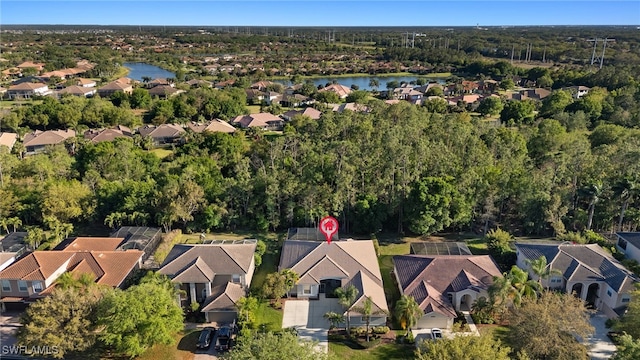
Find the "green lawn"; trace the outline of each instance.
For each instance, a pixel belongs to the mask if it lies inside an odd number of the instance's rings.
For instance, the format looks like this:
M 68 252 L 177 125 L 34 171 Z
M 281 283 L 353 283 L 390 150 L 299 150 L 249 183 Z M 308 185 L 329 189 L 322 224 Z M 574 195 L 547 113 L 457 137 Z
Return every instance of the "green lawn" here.
M 157 149 L 150 150 L 150 154 L 151 153 L 155 155 L 160 159 L 163 159 L 172 154 L 173 154 L 173 151 L 168 149 L 159 148 L 155 148 Z
M 362 360 L 399 360 L 414 359 L 414 347 L 410 345 L 387 344 L 376 346 L 375 348 L 362 350 L 358 349 L 353 349 L 342 343 L 329 342 L 329 354 L 333 354 L 337 359 Z
M 277 310 L 270 306 L 268 301 L 265 300 L 260 303 L 255 315 L 256 315 L 256 325 L 259 327 L 266 324 L 267 329 L 271 331 L 277 331 L 282 329 L 282 325 L 283 313 L 281 310 Z
M 169 345 L 160 344 L 152 347 L 140 356 L 135 359 L 140 360 L 190 360 L 194 359 L 197 341 L 200 333 L 200 329 L 195 329 L 191 330 L 187 330 L 182 333 L 177 335 L 174 343 Z
M 260 113 L 260 110 L 261 106 L 259 105 L 248 105 L 247 107 L 249 111 L 250 114 L 253 114 Z
M 472 254 L 477 255 L 484 255 L 488 254 L 488 251 L 487 244 L 484 240 L 480 239 L 476 239 L 465 242 L 467 245 Z
M 488 334 L 492 336 L 495 340 L 499 340 L 504 345 L 511 347 L 508 341 L 508 337 L 509 329 L 507 326 L 497 325 L 477 325 L 478 329 L 481 334 Z

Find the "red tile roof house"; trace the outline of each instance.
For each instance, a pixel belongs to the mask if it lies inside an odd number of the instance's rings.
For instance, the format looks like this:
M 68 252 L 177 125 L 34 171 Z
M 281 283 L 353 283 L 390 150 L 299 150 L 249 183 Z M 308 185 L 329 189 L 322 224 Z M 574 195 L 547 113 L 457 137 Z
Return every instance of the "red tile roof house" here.
M 266 130 L 282 130 L 284 123 L 283 119 L 279 117 L 269 113 L 256 113 L 258 114 L 242 115 L 238 116 L 232 120 L 232 124 L 237 125 L 243 128 L 255 127 L 260 128 Z
M 45 151 L 47 146 L 60 144 L 68 139 L 76 136 L 75 130 L 54 130 L 42 131 L 36 130 L 35 132 L 27 134 L 24 137 L 23 144 L 25 148 L 25 155 L 30 155 Z
M 84 273 L 90 274 L 97 284 L 114 287 L 122 287 L 133 271 L 140 268 L 143 252 L 138 250 L 115 250 L 122 241 L 122 238 L 77 238 L 65 250 L 35 251 L 20 258 L 0 272 L 0 280 L 2 284 L 2 296 L 0 300 L 2 306 L 8 305 L 13 307 L 30 303 L 51 293 L 56 285 L 56 281 L 63 273 L 68 272 L 75 276 L 79 276 Z
M 95 88 L 91 87 L 86 87 L 74 85 L 65 88 L 59 91 L 58 92 L 59 95 L 63 95 L 67 94 L 75 96 L 80 96 L 89 97 L 93 96 L 96 92 L 97 91 Z
M 38 71 L 42 71 L 44 69 L 45 65 L 44 63 L 35 63 L 30 61 L 26 61 L 17 66 L 17 68 L 22 69 L 30 68 L 34 68 Z
M 199 244 L 195 245 L 181 244 L 174 246 L 157 272 L 167 275 L 174 282 L 178 283 L 187 296 L 181 296 L 180 302 L 185 308 L 194 302 L 200 303 L 207 322 L 225 323 L 234 321 L 237 317 L 237 311 L 235 304 L 240 297 L 246 296 L 255 268 L 254 256 L 256 247 L 256 240 L 246 240 L 241 243 L 229 242 L 224 242 L 216 244 Z
M 402 255 L 393 257 L 394 272 L 401 294 L 413 297 L 419 305 L 424 315 L 419 319 L 415 329 L 421 329 L 440 328 L 447 329 L 451 327 L 456 316 L 456 311 L 469 311 L 473 303 L 483 297 L 488 300 L 488 288 L 493 282 L 493 276 L 501 276 L 501 273 L 493 259 L 487 255 L 435 255 L 431 256 L 421 255 Z
M 291 110 L 284 113 L 282 115 L 283 118 L 288 121 L 291 121 L 293 117 L 298 116 L 296 115 L 306 116 L 312 119 L 313 120 L 319 120 L 322 114 L 321 112 L 316 109 L 311 107 L 308 107 L 303 110 Z
M 78 86 L 87 87 L 91 88 L 96 87 L 97 83 L 93 80 L 81 78 L 78 78 L 76 84 Z
M 142 137 L 151 137 L 153 142 L 155 146 L 180 143 L 182 141 L 182 137 L 185 133 L 185 130 L 181 126 L 173 124 L 163 124 L 156 126 L 150 125 L 146 125 L 137 129 Z
M 151 97 L 157 97 L 161 99 L 166 99 L 184 92 L 184 90 L 174 88 L 173 86 L 167 85 L 156 85 L 148 91 Z
M 44 96 L 50 94 L 52 92 L 47 85 L 42 83 L 37 83 L 25 82 L 19 84 L 10 86 L 7 92 L 7 96 L 11 99 L 29 99 L 35 96 Z
M 317 299 L 321 301 L 326 298 L 332 297 L 336 288 L 354 285 L 358 290 L 358 297 L 348 308 L 362 307 L 367 296 L 371 298 L 373 311 L 388 312 L 388 306 L 386 301 L 380 269 L 372 240 L 340 240 L 336 238 L 330 244 L 322 239 L 316 240 L 312 237 L 302 236 L 290 236 L 283 244 L 278 270 L 291 269 L 299 275 L 299 280 L 288 295 L 300 299 Z M 381 314 L 370 317 L 370 324 L 374 326 L 386 325 L 387 315 Z M 355 326 L 360 326 L 365 324 L 362 318 L 362 314 L 352 311 L 350 315 L 350 323 Z

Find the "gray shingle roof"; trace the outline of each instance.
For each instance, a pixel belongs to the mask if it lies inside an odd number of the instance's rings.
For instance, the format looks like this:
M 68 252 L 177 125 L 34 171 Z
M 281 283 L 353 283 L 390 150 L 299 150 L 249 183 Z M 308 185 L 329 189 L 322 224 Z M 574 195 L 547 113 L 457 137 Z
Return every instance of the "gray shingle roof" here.
M 632 245 L 637 248 L 640 249 L 640 232 L 619 232 L 618 231 L 617 236 L 625 240 Z
M 212 288 L 211 295 L 206 299 L 201 312 L 214 311 L 237 311 L 235 305 L 238 300 L 245 295 L 245 293 L 241 285 L 229 282 L 228 283 L 216 286 L 217 287 Z
M 596 244 L 582 245 L 578 244 L 540 243 L 516 243 L 517 250 L 527 259 L 536 259 L 544 253 L 548 263 L 552 269 L 556 269 L 562 272 L 565 279 L 569 279 L 573 281 L 604 281 L 617 292 L 625 292 L 633 290 L 633 283 L 637 281 L 636 277 L 609 254 Z
M 256 243 L 248 244 L 179 244 L 174 246 L 158 271 L 163 274 L 174 277 L 196 264 L 201 271 L 205 268 L 197 264 L 206 264 L 208 270 L 206 270 L 207 276 L 210 275 L 209 271 L 215 274 L 229 275 L 234 274 L 245 274 L 249 271 L 254 255 Z

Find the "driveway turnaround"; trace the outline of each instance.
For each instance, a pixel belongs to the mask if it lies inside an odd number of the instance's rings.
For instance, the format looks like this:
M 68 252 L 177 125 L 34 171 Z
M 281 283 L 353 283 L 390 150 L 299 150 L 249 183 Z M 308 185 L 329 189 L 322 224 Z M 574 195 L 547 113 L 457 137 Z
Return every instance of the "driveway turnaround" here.
M 595 333 L 588 339 L 589 347 L 589 354 L 593 360 L 608 359 L 613 356 L 616 350 L 616 347 L 607 335 L 608 330 L 605 325 L 607 317 L 600 313 L 598 313 L 591 316 L 590 320 L 591 324 L 595 329 Z

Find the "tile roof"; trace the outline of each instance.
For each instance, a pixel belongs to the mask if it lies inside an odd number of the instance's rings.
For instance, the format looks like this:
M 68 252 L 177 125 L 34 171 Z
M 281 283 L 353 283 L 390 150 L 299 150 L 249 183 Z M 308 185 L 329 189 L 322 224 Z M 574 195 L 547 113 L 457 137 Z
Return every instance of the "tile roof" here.
M 435 311 L 447 316 L 455 316 L 455 309 L 446 296 L 447 293 L 470 289 L 477 291 L 479 289 L 487 289 L 493 282 L 493 276 L 501 276 L 501 273 L 493 259 L 487 255 L 401 255 L 393 257 L 394 268 L 402 293 L 414 297 L 416 301 L 426 313 Z
M 42 83 L 24 82 L 16 85 L 12 85 L 9 87 L 9 91 L 33 91 L 44 88 L 48 88 L 47 84 Z
M 573 281 L 602 281 L 606 283 L 618 293 L 631 291 L 638 279 L 620 263 L 607 253 L 597 244 L 562 244 L 550 242 L 543 243 L 516 243 L 516 248 L 525 258 L 533 260 L 543 256 L 547 259 L 550 268 L 561 271 L 565 279 Z
M 109 129 L 97 130 L 89 129 L 84 134 L 84 138 L 90 140 L 95 143 L 106 141 L 112 141 L 118 138 L 125 138 L 130 137 L 130 131 L 128 136 L 122 130 L 116 129 Z
M 14 133 L 0 132 L 0 146 L 5 146 L 9 148 L 10 149 L 12 149 L 17 139 L 17 134 Z
M 330 244 L 324 241 L 286 240 L 282 249 L 279 270 L 289 268 L 299 274 L 300 278 L 299 283 L 312 284 L 318 284 L 322 279 L 331 278 L 342 279 L 342 285 L 352 284 L 359 288 L 361 297 L 356 301 L 358 305 L 364 295 L 371 296 L 374 303 L 383 310 L 388 310 L 382 284 L 382 277 L 372 240 L 354 240 L 332 241 Z
M 208 266 L 208 270 L 198 264 L 197 267 L 204 273 L 209 270 L 215 274 L 221 274 L 226 275 L 247 273 L 251 265 L 254 256 L 256 244 L 178 244 L 173 247 L 158 271 L 163 274 L 170 276 L 174 276 L 183 272 L 193 266 L 198 258 Z
M 205 301 L 201 310 L 202 312 L 211 311 L 237 311 L 235 304 L 241 297 L 245 296 L 245 292 L 240 284 L 228 282 L 227 284 L 218 285 L 212 289 L 211 295 Z
M 88 94 L 92 94 L 96 92 L 96 89 L 93 87 L 85 87 L 74 85 L 65 88 L 57 92 L 60 94 L 68 94 L 81 96 L 85 96 Z
M 124 238 L 102 237 L 77 237 L 62 249 L 62 251 L 115 251 L 118 247 L 124 240 Z
M 138 263 L 142 257 L 143 253 L 137 250 L 121 251 L 35 251 L 15 262 L 0 272 L 0 278 L 6 279 L 35 280 L 45 281 L 54 273 L 64 268 L 64 271 L 68 271 L 74 274 L 90 273 L 97 279 L 97 283 L 115 287 L 119 286 Z
M 157 126 L 146 125 L 138 129 L 138 132 L 143 136 L 150 136 L 154 138 L 177 137 L 186 131 L 181 126 L 174 124 L 162 124 Z
M 267 127 L 271 125 L 271 123 L 277 123 L 282 122 L 282 119 L 279 117 L 269 113 L 255 113 L 257 114 L 244 115 L 240 115 L 236 117 L 232 120 L 232 123 L 237 124 L 243 127 Z
M 332 84 L 319 90 L 319 92 L 328 91 L 330 91 L 336 93 L 340 98 L 344 98 L 348 96 L 352 91 L 352 89 L 346 86 L 339 84 Z
M 69 138 L 75 137 L 76 134 L 74 130 L 54 130 L 42 131 L 36 130 L 35 132 L 31 133 L 25 135 L 23 142 L 25 147 L 29 146 L 52 145 L 58 144 Z

